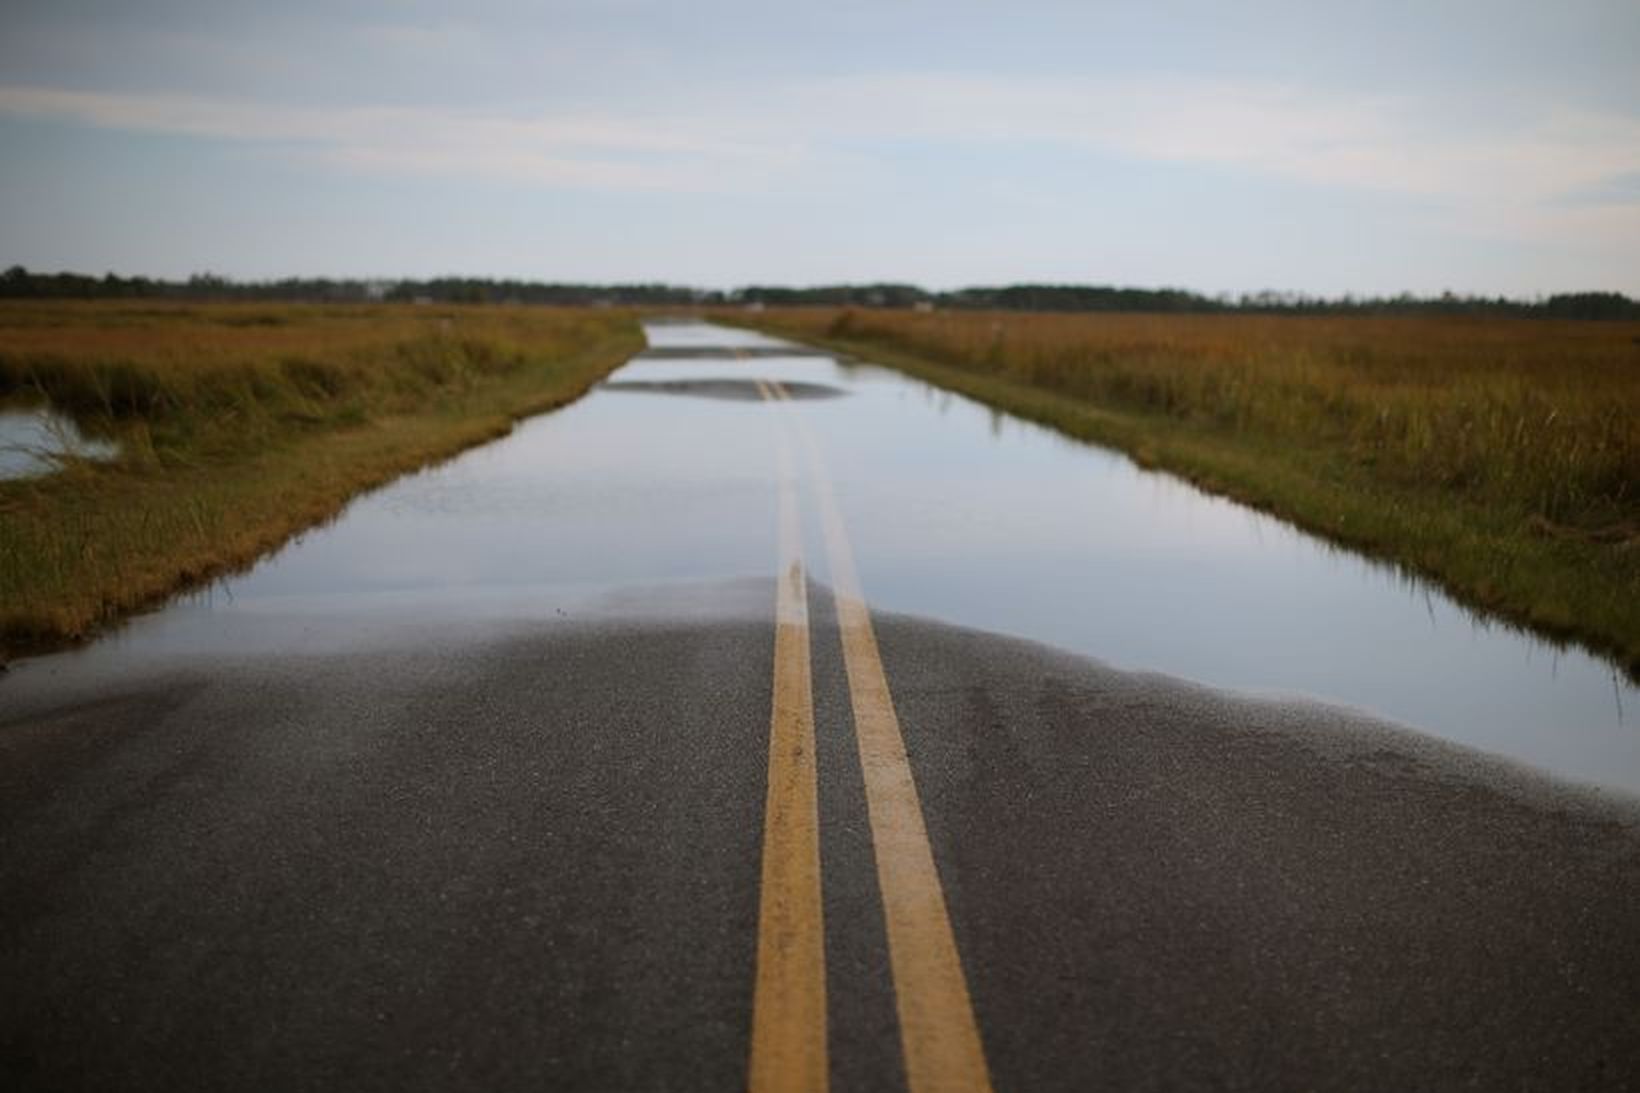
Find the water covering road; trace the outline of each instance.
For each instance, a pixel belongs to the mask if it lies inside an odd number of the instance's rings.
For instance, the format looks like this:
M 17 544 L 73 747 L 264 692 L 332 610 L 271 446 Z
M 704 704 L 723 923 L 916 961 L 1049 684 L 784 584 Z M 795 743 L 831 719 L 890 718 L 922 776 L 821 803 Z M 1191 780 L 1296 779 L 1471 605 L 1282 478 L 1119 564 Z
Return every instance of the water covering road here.
M 682 322 L 649 327 L 650 349 L 573 408 L 523 424 L 512 436 L 358 500 L 344 515 L 240 577 L 133 625 L 87 656 L 147 655 L 160 648 L 252 649 L 307 626 L 316 640 L 342 642 L 413 616 L 425 624 L 497 617 L 587 616 L 654 595 L 654 587 L 768 575 L 774 547 L 767 513 L 774 429 L 753 380 L 778 379 L 794 392 L 824 447 L 853 534 L 864 586 L 874 607 L 1045 642 L 1125 668 L 1160 672 L 1218 687 L 1336 702 L 1575 781 L 1640 793 L 1640 691 L 1609 663 L 1474 615 L 1434 588 L 1175 479 L 877 366 L 845 362 L 749 331 Z
M 19 1089 L 806 1089 L 1115 1089 L 1618 1088 L 1640 1069 L 1632 1006 L 1640 969 L 1640 832 L 1631 690 L 1598 661 L 1473 621 L 1436 595 L 1232 505 L 890 373 L 743 333 L 686 322 L 651 327 L 652 348 L 580 403 L 371 495 L 242 576 L 136 621 L 83 650 L 17 661 L 0 683 L 0 1086 Z

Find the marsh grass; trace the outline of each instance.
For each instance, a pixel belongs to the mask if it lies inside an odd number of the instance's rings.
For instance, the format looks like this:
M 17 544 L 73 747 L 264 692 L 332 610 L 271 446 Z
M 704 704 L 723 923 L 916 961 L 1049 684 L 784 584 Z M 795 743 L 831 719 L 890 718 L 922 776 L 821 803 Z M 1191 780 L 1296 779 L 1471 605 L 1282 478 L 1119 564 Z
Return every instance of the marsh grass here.
M 1168 469 L 1441 582 L 1463 600 L 1554 635 L 1574 637 L 1623 660 L 1632 676 L 1640 665 L 1640 324 L 1492 319 L 1399 319 L 857 311 L 794 309 L 762 313 L 758 327 L 862 354 L 1077 436 L 1123 449 L 1141 463 Z
M 0 482 L 0 653 L 43 647 L 85 636 L 104 623 L 202 580 L 242 567 L 297 532 L 335 514 L 355 493 L 508 430 L 518 417 L 569 401 L 643 345 L 629 315 L 561 309 L 108 304 L 20 304 L 0 306 L 0 399 L 43 401 L 87 434 L 119 445 L 112 461 L 70 460 L 61 472 L 40 478 Z

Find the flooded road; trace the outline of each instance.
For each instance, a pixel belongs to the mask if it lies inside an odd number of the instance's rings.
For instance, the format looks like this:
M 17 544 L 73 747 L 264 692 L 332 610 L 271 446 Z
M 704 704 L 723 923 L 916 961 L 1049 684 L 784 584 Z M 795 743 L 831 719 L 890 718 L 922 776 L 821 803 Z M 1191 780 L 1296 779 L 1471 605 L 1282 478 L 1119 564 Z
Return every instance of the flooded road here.
M 1228 503 L 882 370 L 701 324 L 655 324 L 650 349 L 577 404 L 369 496 L 242 576 L 137 620 L 81 651 L 17 660 L 0 679 L 0 1080 L 4 1088 L 448 1090 L 852 1089 L 1603 1088 L 1640 1067 L 1631 1006 L 1640 965 L 1640 832 L 1631 690 L 1599 662 L 1474 622 L 1439 597 Z
M 683 589 L 772 574 L 775 413 L 759 396 L 756 380 L 780 380 L 820 440 L 853 536 L 863 585 L 872 607 L 1037 640 L 1127 669 L 1158 672 L 1222 688 L 1342 704 L 1578 782 L 1640 793 L 1640 693 L 1608 663 L 1473 616 L 1437 591 L 1233 503 L 886 369 L 841 361 L 758 334 L 691 322 L 650 326 L 650 348 L 574 407 L 523 424 L 509 437 L 360 499 L 333 525 L 314 531 L 241 577 L 137 622 L 80 657 L 115 659 L 169 649 L 256 649 L 294 640 L 338 643 L 383 639 L 413 620 L 421 626 L 681 610 Z

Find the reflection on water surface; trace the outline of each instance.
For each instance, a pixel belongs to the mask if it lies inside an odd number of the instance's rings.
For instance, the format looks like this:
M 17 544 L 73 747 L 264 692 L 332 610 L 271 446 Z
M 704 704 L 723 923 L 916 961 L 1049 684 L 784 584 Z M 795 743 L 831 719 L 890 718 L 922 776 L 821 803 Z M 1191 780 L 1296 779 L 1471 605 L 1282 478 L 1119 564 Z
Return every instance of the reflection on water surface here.
M 215 592 L 139 622 L 113 645 L 232 647 L 240 618 L 243 634 L 269 634 L 268 619 L 306 618 L 333 631 L 374 612 L 407 611 L 423 621 L 550 617 L 597 611 L 610 594 L 666 600 L 667 590 L 774 574 L 774 456 L 780 419 L 773 406 L 745 397 L 677 398 L 678 391 L 729 383 L 742 395 L 760 379 L 848 394 L 792 404 L 818 435 L 850 528 L 865 589 L 875 607 L 1036 639 L 1112 663 L 1241 690 L 1303 695 L 1350 705 L 1578 780 L 1640 792 L 1640 695 L 1604 661 L 1476 620 L 1437 592 L 1240 506 L 887 370 L 805 354 L 770 356 L 781 343 L 762 335 L 689 323 L 652 326 L 652 347 L 576 406 L 526 423 L 507 438 L 358 500 L 345 515 Z M 820 581 L 826 577 L 811 511 L 807 555 Z
M 118 452 L 112 443 L 86 437 L 71 420 L 42 408 L 0 409 L 0 479 L 26 478 L 51 473 L 59 468 L 64 457 L 87 459 L 110 459 Z

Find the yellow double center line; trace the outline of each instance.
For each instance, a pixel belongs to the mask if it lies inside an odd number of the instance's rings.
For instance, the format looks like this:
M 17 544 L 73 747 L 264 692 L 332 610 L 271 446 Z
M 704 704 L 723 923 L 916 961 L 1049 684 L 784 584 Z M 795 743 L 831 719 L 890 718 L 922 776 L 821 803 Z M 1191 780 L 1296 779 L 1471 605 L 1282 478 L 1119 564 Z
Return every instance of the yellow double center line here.
M 779 454 L 779 554 L 773 694 L 760 899 L 758 951 L 749 1082 L 751 1090 L 824 1090 L 827 1083 L 826 1009 L 814 725 L 811 684 L 807 592 L 801 556 L 801 532 L 790 446 L 782 439 Z
M 793 418 L 818 496 L 878 873 L 908 1086 L 913 1092 L 990 1089 L 984 1054 L 910 766 L 840 509 L 819 449 L 805 422 Z M 782 704 L 784 660 L 798 644 L 777 627 L 775 704 L 766 823 L 750 1082 L 752 1090 L 826 1089 L 824 979 L 812 714 L 807 659 L 806 612 L 803 608 L 801 719 Z M 781 460 L 781 587 L 777 609 L 780 619 L 795 618 L 785 605 L 789 587 L 804 592 L 791 457 L 783 438 Z M 800 773 L 792 774 L 784 757 L 777 771 L 776 753 L 795 754 L 793 738 L 806 738 Z M 787 404 L 790 396 L 779 383 L 758 384 L 765 398 Z M 812 930 L 812 937 L 794 943 L 792 929 Z M 795 733 L 785 727 L 785 717 L 807 725 Z M 771 866 L 771 854 L 800 860 Z M 792 904 L 810 900 L 808 909 L 794 914 Z M 801 826 L 790 819 L 794 809 L 804 813 Z M 771 893 L 771 877 L 783 888 Z M 795 587 L 785 574 L 797 573 Z

